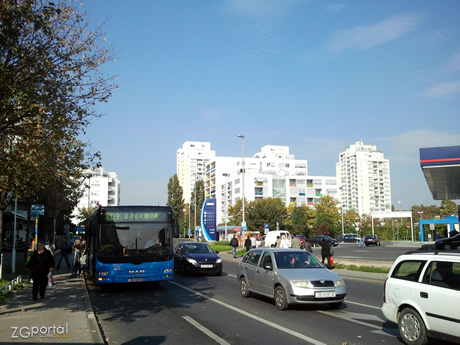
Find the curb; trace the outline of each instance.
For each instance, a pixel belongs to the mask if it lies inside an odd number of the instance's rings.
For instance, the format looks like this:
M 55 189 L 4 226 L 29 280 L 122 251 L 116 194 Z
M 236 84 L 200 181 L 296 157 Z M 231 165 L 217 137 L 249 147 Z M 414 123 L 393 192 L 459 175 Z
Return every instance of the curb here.
M 86 278 L 86 273 L 82 273 L 84 274 L 84 285 L 85 283 L 84 292 L 82 298 L 85 306 L 89 327 L 90 332 L 93 333 L 93 337 L 96 344 L 107 344 L 104 339 L 102 335 L 101 329 L 96 315 L 94 312 L 91 301 L 89 295 L 88 282 Z

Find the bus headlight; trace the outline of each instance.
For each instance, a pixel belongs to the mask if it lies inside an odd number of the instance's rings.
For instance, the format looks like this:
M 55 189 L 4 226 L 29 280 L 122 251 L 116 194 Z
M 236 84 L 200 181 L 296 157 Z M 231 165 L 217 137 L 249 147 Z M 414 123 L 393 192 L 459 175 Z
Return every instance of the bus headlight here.
M 164 270 L 165 275 L 166 273 L 170 273 L 174 271 L 172 270 L 174 269 L 168 268 Z
M 98 272 L 98 276 L 108 276 L 109 272 L 105 272 L 102 271 Z

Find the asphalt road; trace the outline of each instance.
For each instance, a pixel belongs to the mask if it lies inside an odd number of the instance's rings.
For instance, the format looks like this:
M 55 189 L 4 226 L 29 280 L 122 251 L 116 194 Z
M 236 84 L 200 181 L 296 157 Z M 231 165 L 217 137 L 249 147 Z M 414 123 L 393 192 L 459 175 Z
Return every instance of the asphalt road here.
M 291 306 L 287 311 L 278 311 L 271 299 L 258 296 L 252 296 L 245 299 L 240 296 L 236 274 L 237 260 L 224 260 L 224 273 L 221 277 L 211 276 L 182 276 L 176 273 L 174 281 L 153 285 L 124 285 L 101 289 L 90 285 L 90 295 L 93 306 L 108 344 L 217 344 L 348 344 L 402 344 L 398 337 L 399 333 L 396 324 L 386 321 L 380 310 L 383 296 L 383 281 L 345 278 L 348 294 L 346 300 L 339 310 L 331 310 L 326 306 Z M 363 259 L 369 256 L 378 260 L 391 260 L 398 255 L 414 248 L 400 247 L 392 245 L 362 248 L 349 244 L 335 247 L 336 255 Z M 315 248 L 315 254 L 319 254 L 319 249 Z
M 209 276 L 175 276 L 175 280 L 157 285 L 142 285 L 120 286 L 104 290 L 94 287 L 90 289 L 91 299 L 105 336 L 109 344 L 192 344 L 342 344 L 399 344 L 396 325 L 386 322 L 380 310 L 382 300 L 383 282 L 369 281 L 358 279 L 345 279 L 348 290 L 347 300 L 339 310 L 331 310 L 326 306 L 315 307 L 295 306 L 286 311 L 277 311 L 271 299 L 255 296 L 245 299 L 240 296 L 238 282 L 235 275 L 237 262 L 224 261 L 224 273 L 221 277 Z

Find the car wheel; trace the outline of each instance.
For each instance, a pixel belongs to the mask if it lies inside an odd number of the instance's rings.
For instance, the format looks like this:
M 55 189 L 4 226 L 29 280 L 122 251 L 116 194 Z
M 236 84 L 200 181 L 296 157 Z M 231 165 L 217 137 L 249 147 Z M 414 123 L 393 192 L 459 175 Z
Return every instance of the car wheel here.
M 423 345 L 428 344 L 428 340 L 426 328 L 423 321 L 417 312 L 411 308 L 405 308 L 401 313 L 398 322 L 398 327 L 402 338 L 404 343 L 412 345 Z
M 275 289 L 275 304 L 277 309 L 280 310 L 284 310 L 288 308 L 288 306 L 289 306 L 287 301 L 285 292 L 283 287 L 281 286 L 277 286 Z
M 240 292 L 242 297 L 245 298 L 249 297 L 250 294 L 247 281 L 245 277 L 241 277 L 243 278 L 240 278 Z
M 452 249 L 450 244 L 446 244 L 444 247 L 444 250 L 449 251 Z
M 380 246 L 381 245 L 380 240 L 377 245 L 378 246 Z

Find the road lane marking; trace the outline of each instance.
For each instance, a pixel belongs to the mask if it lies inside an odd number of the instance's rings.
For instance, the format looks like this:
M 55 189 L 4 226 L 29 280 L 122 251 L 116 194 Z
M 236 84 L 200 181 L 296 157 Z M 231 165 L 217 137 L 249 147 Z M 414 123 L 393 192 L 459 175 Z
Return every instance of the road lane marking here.
M 361 325 L 373 328 L 377 331 L 383 331 L 382 333 L 381 334 L 393 337 L 395 334 L 386 334 L 383 330 L 383 326 L 379 326 L 355 319 L 354 318 L 372 320 L 378 321 L 383 323 L 385 321 L 375 315 L 369 314 L 356 313 L 343 311 L 333 311 L 335 312 L 327 311 L 322 311 L 318 310 L 318 312 L 323 314 L 341 319 Z
M 214 340 L 219 344 L 225 345 L 229 345 L 231 344 L 227 342 L 222 338 L 218 336 L 214 333 L 196 321 L 192 318 L 188 316 L 183 316 L 184 319 L 191 324 L 201 331 Z
M 226 275 L 232 277 L 236 278 L 237 276 L 236 275 L 228 274 Z
M 320 341 L 307 336 L 274 323 L 239 309 L 233 306 L 206 295 L 190 288 L 180 284 L 174 281 L 170 281 L 168 282 L 203 298 L 219 304 L 224 307 L 232 310 L 245 316 L 276 329 L 298 338 L 316 345 L 327 345 Z
M 356 305 L 374 309 L 381 310 L 381 307 L 378 307 L 369 305 L 356 302 L 348 301 L 350 300 L 345 300 L 345 303 L 349 304 L 348 303 Z

